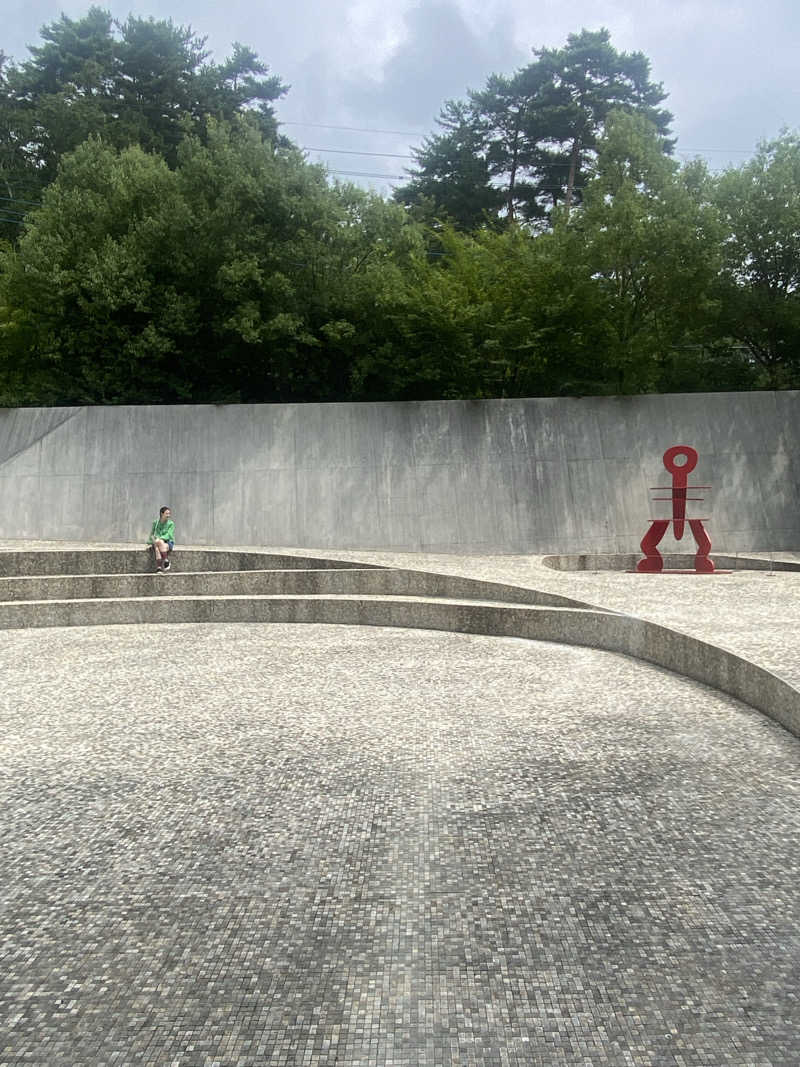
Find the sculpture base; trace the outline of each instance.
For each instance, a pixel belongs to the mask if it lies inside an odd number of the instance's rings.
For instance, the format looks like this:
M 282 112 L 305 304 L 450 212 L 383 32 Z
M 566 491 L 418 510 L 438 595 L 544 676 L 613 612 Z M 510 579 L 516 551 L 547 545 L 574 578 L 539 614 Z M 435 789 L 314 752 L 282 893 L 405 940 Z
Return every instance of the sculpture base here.
M 628 570 L 626 573 L 652 574 L 677 575 L 697 575 L 702 576 L 725 575 L 730 575 L 732 571 L 728 570 L 698 571 L 694 569 L 663 569 L 658 571 L 654 570 L 650 571 Z

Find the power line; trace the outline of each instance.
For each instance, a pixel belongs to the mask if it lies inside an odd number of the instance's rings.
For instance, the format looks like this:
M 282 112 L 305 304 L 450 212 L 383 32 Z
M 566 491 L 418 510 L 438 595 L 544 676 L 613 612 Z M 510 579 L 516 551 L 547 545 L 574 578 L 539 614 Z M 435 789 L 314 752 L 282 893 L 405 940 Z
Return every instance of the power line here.
M 17 197 L 6 197 L 0 196 L 0 201 L 5 201 L 26 204 L 37 206 L 41 206 L 41 201 L 36 201 L 36 202 L 27 200 Z
M 330 173 L 341 175 L 354 176 L 390 180 L 406 180 L 404 176 L 387 174 L 331 169 Z
M 675 148 L 679 153 L 692 152 L 706 152 L 729 153 L 748 154 L 752 152 L 752 149 L 727 148 L 694 148 L 686 146 L 688 147 Z
M 402 154 L 351 150 L 305 146 L 299 146 L 305 151 L 311 151 L 338 154 L 348 154 L 362 156 L 382 157 L 404 159 L 415 159 L 415 156 L 408 154 Z
M 418 165 L 421 161 L 417 155 L 395 153 L 352 150 L 312 146 L 299 146 L 303 151 L 333 154 L 345 154 L 369 157 L 376 157 L 415 160 Z M 573 164 L 567 161 L 554 160 L 543 164 L 540 170 L 557 169 L 569 169 Z M 680 150 L 678 154 L 683 155 L 689 152 L 730 152 L 747 153 L 745 149 L 695 149 L 690 148 Z M 477 158 L 475 162 L 476 167 L 481 161 Z
M 432 132 L 384 129 L 380 128 L 358 127 L 295 121 L 288 121 L 279 120 L 279 124 L 283 125 L 366 133 L 376 133 L 416 137 L 429 137 Z M 676 143 L 675 151 L 680 152 L 703 152 L 749 154 L 753 149 L 719 147 L 715 148 L 704 148 L 688 146 L 680 146 Z
M 312 128 L 339 130 L 353 132 L 377 133 L 416 137 L 424 137 L 428 135 L 417 131 L 406 131 L 333 125 L 303 122 L 293 121 L 285 121 L 279 120 L 279 125 L 296 126 L 300 126 Z

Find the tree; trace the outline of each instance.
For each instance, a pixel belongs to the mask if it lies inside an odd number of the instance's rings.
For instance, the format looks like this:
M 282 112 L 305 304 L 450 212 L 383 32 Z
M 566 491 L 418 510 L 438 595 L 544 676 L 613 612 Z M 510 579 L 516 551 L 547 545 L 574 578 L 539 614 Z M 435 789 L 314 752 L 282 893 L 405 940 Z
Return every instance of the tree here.
M 28 173 L 28 167 L 20 151 L 20 145 L 32 137 L 32 129 L 17 122 L 16 129 L 12 128 L 12 111 L 4 90 L 7 73 L 7 60 L 0 51 L 0 242 L 4 239 L 12 243 L 18 239 L 26 215 L 31 206 L 36 206 L 39 189 L 39 183 L 35 176 Z
M 409 206 L 416 217 L 429 222 L 435 218 L 449 221 L 462 230 L 474 230 L 496 216 L 503 203 L 503 193 L 492 185 L 492 169 L 487 158 L 484 132 L 475 122 L 468 106 L 458 101 L 446 101 L 437 121 L 445 132 L 426 139 L 421 149 L 415 152 L 418 168 L 411 183 L 397 190 L 395 200 Z
M 727 338 L 743 347 L 761 371 L 762 383 L 773 389 L 800 384 L 800 135 L 786 132 L 775 140 L 761 143 L 754 158 L 739 168 L 726 171 L 717 182 L 714 198 L 725 225 L 726 239 L 723 246 L 723 268 L 717 293 L 720 305 L 717 333 L 720 344 Z
M 660 132 L 641 115 L 614 111 L 607 116 L 605 133 L 598 145 L 596 172 L 586 185 L 582 208 L 568 215 L 565 209 L 556 223 L 552 239 L 563 246 L 561 255 L 570 258 L 592 291 L 591 306 L 581 317 L 592 316 L 595 324 L 592 357 L 595 369 L 587 390 L 619 393 L 652 391 L 668 386 L 673 351 L 696 338 L 703 329 L 719 264 L 720 231 L 715 210 L 703 195 L 706 183 L 694 165 L 682 170 L 663 153 Z
M 109 12 L 94 6 L 81 20 L 63 15 L 40 31 L 44 44 L 31 48 L 31 58 L 18 67 L 6 65 L 0 84 L 0 110 L 8 123 L 0 164 L 6 173 L 21 174 L 40 191 L 55 177 L 59 160 L 92 135 L 101 135 L 106 142 L 121 148 L 134 143 L 164 156 L 173 167 L 185 123 L 190 122 L 195 133 L 201 134 L 206 115 L 228 120 L 252 107 L 261 131 L 276 136 L 276 127 L 270 104 L 286 90 L 278 78 L 266 76 L 268 70 L 251 50 L 235 44 L 233 55 L 219 65 L 206 63 L 205 41 L 190 28 L 175 26 L 172 21 L 130 17 L 123 23 L 114 23 Z
M 672 149 L 667 136 L 671 115 L 658 106 L 666 98 L 662 86 L 649 80 L 649 62 L 642 53 L 619 53 L 612 47 L 607 29 L 570 35 L 564 48 L 535 50 L 536 60 L 510 77 L 493 74 L 482 91 L 471 91 L 467 101 L 447 103 L 438 121 L 449 133 L 427 140 L 416 155 L 417 165 L 410 182 L 396 193 L 399 201 L 414 205 L 426 199 L 438 210 L 460 223 L 463 228 L 474 228 L 480 216 L 474 209 L 459 216 L 448 210 L 454 188 L 458 188 L 460 201 L 485 207 L 489 191 L 496 191 L 501 214 L 507 222 L 540 219 L 562 201 L 568 208 L 580 199 L 585 170 L 594 158 L 609 114 L 616 109 L 644 115 L 660 133 L 662 152 Z
M 590 31 L 583 29 L 580 33 L 569 35 L 565 49 L 541 49 L 534 52 L 548 76 L 542 80 L 541 109 L 546 117 L 545 124 L 549 131 L 544 142 L 555 147 L 557 156 L 565 152 L 567 165 L 563 200 L 568 211 L 575 197 L 577 184 L 588 160 L 596 155 L 598 140 L 602 135 L 609 115 L 617 111 L 634 113 L 648 120 L 659 135 L 661 152 L 673 147 L 667 136 L 672 115 L 658 106 L 666 97 L 663 87 L 649 80 L 650 62 L 641 52 L 619 53 L 611 46 L 609 30 Z
M 534 238 L 519 226 L 499 232 L 487 229 L 468 235 L 448 226 L 436 230 L 437 255 L 431 257 L 424 246 L 415 249 L 402 273 L 380 290 L 378 308 L 386 340 L 381 348 L 375 348 L 362 368 L 365 399 L 423 399 L 545 395 L 569 391 L 567 363 L 583 342 L 592 351 L 593 317 L 584 322 L 580 315 L 589 308 L 592 292 L 547 234 Z
M 31 214 L 17 251 L 0 254 L 0 397 L 19 403 L 96 403 L 202 401 L 271 401 L 347 399 L 359 388 L 356 359 L 381 341 L 374 307 L 383 264 L 402 258 L 412 226 L 401 209 L 351 187 L 329 188 L 323 169 L 308 165 L 295 149 L 274 148 L 243 117 L 232 123 L 210 122 L 205 140 L 188 133 L 178 148 L 176 166 L 171 170 L 163 159 L 136 146 L 117 150 L 92 137 L 64 158 L 58 177 L 44 193 L 42 207 Z

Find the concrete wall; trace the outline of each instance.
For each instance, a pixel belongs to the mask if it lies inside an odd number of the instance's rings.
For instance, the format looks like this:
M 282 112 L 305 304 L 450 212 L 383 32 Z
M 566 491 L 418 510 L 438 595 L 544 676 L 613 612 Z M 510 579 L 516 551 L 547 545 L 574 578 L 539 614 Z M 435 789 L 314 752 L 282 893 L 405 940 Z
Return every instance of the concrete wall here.
M 144 540 L 160 503 L 172 505 L 180 543 L 479 552 L 635 552 L 653 513 L 648 487 L 670 483 L 660 457 L 671 444 L 692 445 L 701 459 L 689 481 L 715 487 L 699 514 L 706 515 L 713 546 L 722 551 L 798 549 L 800 538 L 800 392 L 765 392 L 605 398 L 509 400 L 370 404 L 125 407 L 1 410 L 0 420 L 0 538 Z M 691 552 L 688 532 L 676 549 Z

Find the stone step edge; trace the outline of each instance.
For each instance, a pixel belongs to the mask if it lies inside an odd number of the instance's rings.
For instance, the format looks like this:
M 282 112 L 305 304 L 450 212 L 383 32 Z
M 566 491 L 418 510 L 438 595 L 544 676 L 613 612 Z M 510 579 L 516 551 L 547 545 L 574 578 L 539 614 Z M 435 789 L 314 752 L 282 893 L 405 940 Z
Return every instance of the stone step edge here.
M 303 623 L 381 626 L 445 631 L 540 640 L 589 647 L 632 656 L 712 687 L 750 705 L 800 737 L 800 690 L 778 675 L 733 652 L 662 625 L 631 615 L 588 608 L 570 608 L 422 598 L 335 596 L 226 597 L 144 598 L 0 603 L 0 628 L 178 623 Z
M 245 570 L 240 569 L 226 570 L 205 570 L 195 571 L 178 569 L 172 566 L 166 574 L 167 581 L 174 575 L 224 575 L 299 574 L 318 574 L 327 575 L 333 573 L 355 574 L 391 571 L 395 568 L 366 567 L 328 568 L 272 568 Z M 14 582 L 65 579 L 85 580 L 98 579 L 120 579 L 138 577 L 164 578 L 164 573 L 151 569 L 146 571 L 126 572 L 107 572 L 36 574 L 12 575 L 0 575 L 0 582 Z
M 490 599 L 388 593 L 374 594 L 352 592 L 348 593 L 293 593 L 253 594 L 243 593 L 221 594 L 165 594 L 161 596 L 125 597 L 57 598 L 42 600 L 24 600 L 0 601 L 0 609 L 8 608 L 39 607 L 65 605 L 140 604 L 195 602 L 278 601 L 371 601 L 440 603 L 450 605 L 482 605 L 516 609 L 549 610 L 562 612 L 573 611 L 591 611 L 601 615 L 621 614 L 613 609 L 576 603 L 571 605 L 532 604 Z
M 407 596 L 539 605 L 544 606 L 592 608 L 594 604 L 527 585 L 403 568 L 327 569 L 297 570 L 170 572 L 167 576 L 152 572 L 141 574 L 50 575 L 0 576 L 0 602 L 35 602 L 45 600 L 158 598 L 180 596 L 358 595 Z M 323 583 L 344 583 L 345 588 L 316 591 L 283 589 L 246 591 L 247 586 L 280 574 L 281 582 L 290 585 L 308 575 L 318 576 Z M 235 577 L 244 588 L 206 592 L 202 590 L 179 591 L 184 579 L 207 580 L 207 584 L 217 585 Z M 38 581 L 50 586 L 60 583 L 77 583 L 78 589 L 64 589 L 51 596 L 43 589 L 36 590 L 45 596 L 25 595 L 27 588 Z M 91 596 L 80 596 L 79 587 L 106 583 L 123 586 L 106 595 L 101 589 L 90 588 Z M 369 589 L 374 574 L 378 583 L 397 584 L 400 588 Z M 143 580 L 147 583 L 146 590 L 124 588 L 126 584 L 140 585 Z M 353 582 L 367 582 L 367 589 L 346 588 Z M 7 601 L 3 594 L 15 593 Z

